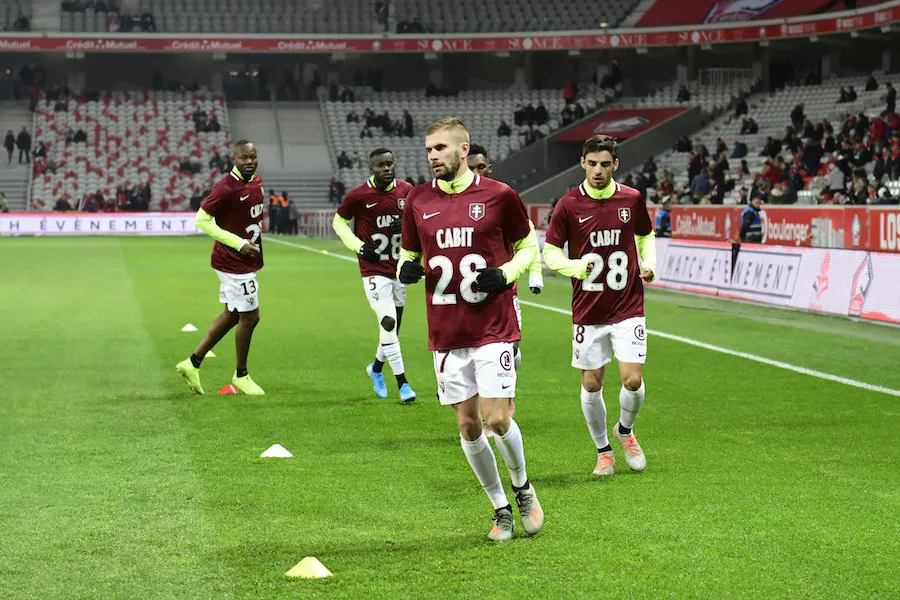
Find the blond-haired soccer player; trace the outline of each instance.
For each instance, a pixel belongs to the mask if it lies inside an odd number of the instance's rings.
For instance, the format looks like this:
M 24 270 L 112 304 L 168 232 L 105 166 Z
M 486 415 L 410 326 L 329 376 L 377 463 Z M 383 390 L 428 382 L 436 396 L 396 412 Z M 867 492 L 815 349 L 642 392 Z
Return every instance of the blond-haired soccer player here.
M 572 279 L 573 356 L 572 366 L 581 370 L 581 404 L 589 430 L 599 453 L 594 474 L 604 476 L 613 474 L 615 460 L 606 431 L 606 407 L 601 394 L 605 367 L 615 355 L 623 385 L 619 393 L 620 415 L 612 434 L 622 445 L 628 466 L 635 472 L 646 468 L 646 458 L 632 430 L 645 396 L 643 368 L 648 353 L 643 284 L 655 278 L 656 261 L 655 236 L 644 198 L 639 191 L 616 182 L 612 176 L 618 167 L 618 148 L 615 139 L 605 135 L 595 135 L 583 143 L 581 164 L 585 171 L 584 182 L 560 199 L 553 212 L 544 247 L 544 259 L 550 268 Z M 562 253 L 565 243 L 568 247 L 569 259 Z
M 488 538 L 499 541 L 511 539 L 514 527 L 512 510 L 501 481 L 497 463 L 483 429 L 481 415 L 496 435 L 495 440 L 509 470 L 523 528 L 527 534 L 536 534 L 543 525 L 544 515 L 533 486 L 528 480 L 521 431 L 510 415 L 510 400 L 515 394 L 514 342 L 520 339 L 511 285 L 529 266 L 537 254 L 537 241 L 520 197 L 507 185 L 475 174 L 468 168 L 469 134 L 464 124 L 457 119 L 442 119 L 426 129 L 425 146 L 435 180 L 414 188 L 407 198 L 403 217 L 402 246 L 398 275 L 401 282 L 412 285 L 425 277 L 426 308 L 429 336 L 441 404 L 453 406 L 465 456 L 494 507 L 494 523 Z

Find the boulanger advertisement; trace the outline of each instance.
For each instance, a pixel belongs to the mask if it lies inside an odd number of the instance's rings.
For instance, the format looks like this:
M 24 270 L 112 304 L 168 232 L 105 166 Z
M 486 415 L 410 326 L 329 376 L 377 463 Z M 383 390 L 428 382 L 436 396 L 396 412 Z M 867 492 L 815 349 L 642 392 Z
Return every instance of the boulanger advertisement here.
M 859 250 L 744 244 L 736 251 L 730 243 L 666 239 L 657 239 L 658 279 L 655 286 L 812 311 L 900 324 L 900 255 Z

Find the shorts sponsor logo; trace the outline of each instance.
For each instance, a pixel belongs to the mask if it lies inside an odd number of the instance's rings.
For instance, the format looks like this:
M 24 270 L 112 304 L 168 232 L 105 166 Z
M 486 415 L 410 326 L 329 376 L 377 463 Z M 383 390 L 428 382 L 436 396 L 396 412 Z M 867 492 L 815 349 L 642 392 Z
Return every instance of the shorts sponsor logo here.
M 574 349 L 574 357 L 575 359 L 579 359 L 580 357 L 580 350 L 578 349 Z
M 646 339 L 646 331 L 642 325 L 637 325 L 634 329 L 634 334 L 637 339 L 642 341 Z
M 512 363 L 513 363 L 511 355 L 509 351 L 503 351 L 500 356 L 500 366 L 506 371 L 510 371 L 512 367 Z

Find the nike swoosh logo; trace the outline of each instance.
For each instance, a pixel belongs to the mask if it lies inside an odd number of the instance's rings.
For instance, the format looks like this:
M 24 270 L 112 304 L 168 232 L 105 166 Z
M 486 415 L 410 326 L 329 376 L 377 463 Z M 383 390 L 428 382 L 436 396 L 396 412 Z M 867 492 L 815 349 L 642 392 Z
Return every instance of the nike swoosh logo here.
M 636 356 L 640 357 L 644 357 L 646 356 L 646 352 L 645 354 L 640 354 L 640 353 Z
M 242 202 L 250 197 L 250 195 L 240 196 L 240 201 L 242 201 Z
M 425 213 L 423 215 L 423 219 L 427 220 L 441 213 L 440 212 L 439 210 L 438 212 L 432 213 L 431 214 Z
M 579 224 L 581 224 L 593 218 L 593 216 L 594 215 L 582 218 L 578 218 Z
M 501 385 L 501 388 L 505 390 L 511 387 L 511 384 L 507 384 L 509 385 Z
M 371 204 L 367 204 L 364 206 L 368 209 L 373 207 L 377 205 L 377 203 L 373 203 Z

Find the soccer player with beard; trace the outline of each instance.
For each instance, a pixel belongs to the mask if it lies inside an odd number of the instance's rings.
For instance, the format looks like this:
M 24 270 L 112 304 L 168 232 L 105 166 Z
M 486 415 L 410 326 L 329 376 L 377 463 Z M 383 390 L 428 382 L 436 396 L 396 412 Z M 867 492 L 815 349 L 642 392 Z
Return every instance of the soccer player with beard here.
M 599 456 L 593 474 L 604 476 L 613 475 L 615 459 L 606 431 L 606 409 L 602 396 L 602 386 L 605 368 L 615 354 L 622 383 L 619 396 L 620 417 L 612 432 L 623 448 L 627 464 L 635 472 L 646 468 L 646 458 L 633 433 L 634 423 L 645 397 L 643 371 L 647 350 L 643 284 L 655 279 L 656 257 L 654 230 L 641 192 L 614 181 L 613 176 L 619 164 L 615 139 L 605 135 L 595 135 L 584 142 L 581 162 L 586 174 L 584 182 L 561 198 L 553 211 L 544 248 L 544 259 L 550 268 L 572 279 L 573 355 L 572 366 L 581 370 L 581 405 Z M 570 259 L 561 250 L 567 242 Z
M 370 178 L 364 183 L 350 190 L 338 208 L 333 221 L 334 229 L 346 247 L 358 255 L 359 266 L 367 299 L 378 320 L 379 342 L 374 361 L 366 369 L 378 397 L 386 398 L 388 393 L 382 372 L 385 361 L 389 363 L 397 381 L 401 401 L 406 404 L 415 400 L 416 396 L 406 378 L 398 335 L 406 296 L 406 287 L 396 279 L 397 261 L 400 252 L 401 232 L 401 216 L 406 197 L 413 186 L 404 181 L 395 179 L 396 167 L 393 153 L 385 148 L 377 148 L 370 153 Z M 354 219 L 354 230 L 350 226 L 350 219 Z
M 483 146 L 476 144 L 471 144 L 467 160 L 469 168 L 476 174 L 486 178 L 492 174 L 492 167 L 487 150 Z M 544 285 L 543 278 L 543 267 L 539 251 L 537 256 L 528 269 L 530 291 L 535 295 L 540 294 Z M 520 331 L 522 326 L 521 309 L 517 293 L 514 301 Z M 515 342 L 515 365 L 518 370 L 521 362 L 520 342 Z M 512 288 L 517 292 L 517 287 L 515 283 Z M 515 409 L 513 404 L 512 408 L 513 414 Z M 533 223 L 529 221 L 533 230 Z
M 425 146 L 435 178 L 432 182 L 415 187 L 408 195 L 403 217 L 402 246 L 398 275 L 402 283 L 413 284 L 425 276 L 426 312 L 440 402 L 454 408 L 464 454 L 495 509 L 489 539 L 500 541 L 513 537 L 513 514 L 500 478 L 497 463 L 482 426 L 482 417 L 495 434 L 495 440 L 510 474 L 522 525 L 527 534 L 536 534 L 543 526 L 544 514 L 527 475 L 521 431 L 510 415 L 510 401 L 515 395 L 516 373 L 513 363 L 513 343 L 520 338 L 513 302 L 511 283 L 527 270 L 537 254 L 537 240 L 520 197 L 507 185 L 475 174 L 468 168 L 469 135 L 464 123 L 451 117 L 434 123 L 426 129 Z
M 248 376 L 247 363 L 252 334 L 259 321 L 259 307 L 257 273 L 263 266 L 261 231 L 262 231 L 265 205 L 262 182 L 256 171 L 258 164 L 258 153 L 253 143 L 242 139 L 235 144 L 232 158 L 234 168 L 215 185 L 207 198 L 203 200 L 196 218 L 197 226 L 215 240 L 210 263 L 220 279 L 219 297 L 226 309 L 211 325 L 191 356 L 175 366 L 194 393 L 204 394 L 200 381 L 199 371 L 203 358 L 231 329 L 236 327 L 236 370 L 231 382 L 242 394 L 263 395 L 264 391 Z

